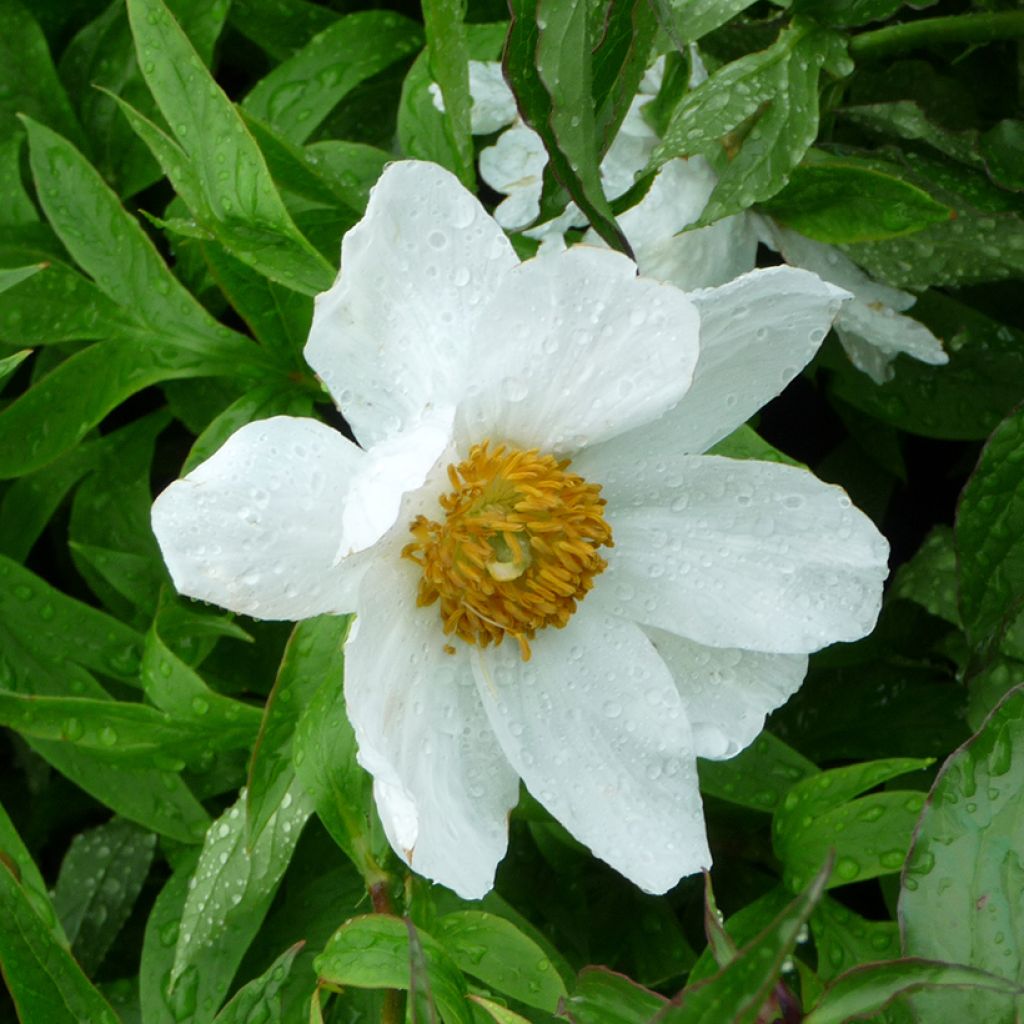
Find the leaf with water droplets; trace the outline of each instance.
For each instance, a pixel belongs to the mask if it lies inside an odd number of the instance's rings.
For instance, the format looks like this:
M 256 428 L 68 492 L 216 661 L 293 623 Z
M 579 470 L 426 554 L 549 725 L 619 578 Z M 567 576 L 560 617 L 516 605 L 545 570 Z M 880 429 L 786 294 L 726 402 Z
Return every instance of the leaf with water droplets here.
M 460 969 L 488 985 L 493 990 L 530 1006 L 553 1013 L 566 993 L 565 985 L 548 960 L 543 950 L 509 921 L 481 911 L 467 910 L 444 915 L 434 923 L 433 933 Z
M 272 5 L 263 0 L 233 0 L 229 16 L 230 25 L 243 36 L 255 43 L 269 55 L 279 61 L 285 60 L 309 42 L 311 38 L 328 28 L 341 16 L 334 11 L 302 0 L 277 0 Z
M 755 0 L 655 0 L 654 6 L 662 26 L 680 50 L 688 43 L 694 42 L 721 26 L 751 5 Z
M 979 731 L 949 758 L 937 778 L 925 805 L 904 874 L 898 909 L 905 953 L 971 966 L 999 976 L 1018 985 L 1024 984 L 1024 869 L 1020 853 L 1024 839 L 1024 809 L 1020 797 L 1024 779 L 1024 687 L 1016 687 L 993 711 Z M 915 996 L 913 1001 L 924 1019 L 984 1021 L 988 1024 L 1010 1024 L 1017 1019 L 1014 1001 L 977 991 Z
M 389 915 L 375 914 L 355 918 L 343 925 L 331 938 L 314 963 L 322 983 L 378 989 L 388 988 L 409 989 L 411 980 L 410 925 L 407 921 Z M 439 942 L 422 929 L 416 929 L 416 935 L 422 950 L 433 998 L 445 1024 L 472 1024 L 473 1018 L 466 1000 L 466 982 L 458 967 L 453 963 Z
M 213 1024 L 280 1024 L 282 1017 L 282 1004 L 281 989 L 289 977 L 295 958 L 303 947 L 301 942 L 287 950 L 261 975 L 243 986 L 217 1016 Z
M 54 894 L 54 903 L 76 958 L 85 972 L 93 975 L 126 921 L 142 888 L 153 857 L 156 836 L 127 821 L 116 818 L 105 824 L 78 835 L 73 839 L 61 865 Z
M 119 1024 L 116 1014 L 88 980 L 65 946 L 61 944 L 33 907 L 28 894 L 17 881 L 6 862 L 0 860 L 0 944 L 0 965 L 20 1020 L 52 1024 Z
M 419 49 L 423 42 L 423 30 L 415 22 L 392 11 L 362 11 L 339 18 L 275 68 L 252 88 L 241 106 L 245 112 L 259 118 L 294 143 L 304 143 L 345 96 L 361 82 Z
M 172 997 L 180 985 L 183 991 L 196 984 L 203 989 L 202 1013 L 208 1020 L 228 990 L 235 971 L 268 910 L 311 809 L 305 791 L 297 784 L 286 792 L 259 839 L 248 848 L 246 844 L 245 793 L 210 826 L 181 912 L 180 927 L 168 987 Z
M 812 916 L 810 923 L 818 958 L 817 973 L 822 981 L 828 981 L 844 971 L 863 963 L 898 958 L 900 951 L 900 938 L 897 924 L 892 921 L 877 921 L 867 920 L 829 896 L 825 896 Z

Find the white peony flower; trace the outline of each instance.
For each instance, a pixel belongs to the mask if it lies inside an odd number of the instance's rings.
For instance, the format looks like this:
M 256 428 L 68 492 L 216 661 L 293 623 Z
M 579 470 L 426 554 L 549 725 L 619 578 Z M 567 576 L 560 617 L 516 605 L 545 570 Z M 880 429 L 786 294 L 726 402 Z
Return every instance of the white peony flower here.
M 384 170 L 363 218 L 344 238 L 340 277 L 318 301 L 306 355 L 329 389 L 363 447 L 312 419 L 277 417 L 240 428 L 209 460 L 164 491 L 153 507 L 153 526 L 179 591 L 257 617 L 290 619 L 355 610 L 358 622 L 344 654 L 347 709 L 391 845 L 415 870 L 471 899 L 487 892 L 507 844 L 507 816 L 517 802 L 519 779 L 580 842 L 648 892 L 661 892 L 710 863 L 694 759 L 729 757 L 756 738 L 766 714 L 798 689 L 810 650 L 867 634 L 878 614 L 887 543 L 841 490 L 789 466 L 701 455 L 785 387 L 820 345 L 844 294 L 805 271 L 775 267 L 693 295 L 636 276 L 633 263 L 618 253 L 583 246 L 521 264 L 499 226 L 451 174 L 432 164 L 404 161 Z

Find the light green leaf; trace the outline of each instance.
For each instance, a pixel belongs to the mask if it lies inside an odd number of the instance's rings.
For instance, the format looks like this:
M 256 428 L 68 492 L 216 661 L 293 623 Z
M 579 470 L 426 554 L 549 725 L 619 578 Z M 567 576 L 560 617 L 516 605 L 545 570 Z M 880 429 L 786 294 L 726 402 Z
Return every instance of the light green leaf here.
M 116 819 L 76 836 L 64 857 L 54 892 L 54 903 L 77 960 L 86 973 L 93 974 L 126 921 L 142 888 L 153 858 L 156 836 L 129 822 Z
M 197 210 L 194 197 L 189 204 L 199 220 L 209 227 L 236 257 L 283 284 L 311 294 L 327 289 L 333 281 L 334 271 L 299 233 L 274 186 L 262 154 L 230 100 L 216 84 L 162 0 L 129 0 L 128 9 L 142 73 L 192 170 L 203 204 Z
M 585 967 L 579 974 L 574 990 L 564 1004 L 564 1015 L 574 1024 L 646 1024 L 666 1009 L 667 1001 L 663 996 L 642 987 L 625 976 L 601 967 Z
M 293 143 L 304 143 L 345 96 L 360 83 L 402 58 L 417 51 L 423 45 L 423 31 L 416 23 L 392 11 L 362 11 L 339 18 L 256 84 L 241 105 L 244 111 L 263 121 Z
M 333 935 L 314 965 L 324 983 L 365 988 L 396 988 L 408 990 L 410 986 L 410 924 L 399 918 L 379 914 L 356 917 L 345 924 Z M 451 961 L 439 943 L 424 931 L 417 929 L 416 933 L 422 948 L 433 997 L 445 1024 L 472 1024 L 472 1016 L 466 1000 L 466 982 L 458 968 Z
M 0 918 L 5 923 L 0 929 L 0 966 L 21 1020 L 54 1024 L 120 1024 L 109 1004 L 91 984 L 66 948 L 59 943 L 48 926 L 37 914 L 27 893 L 18 883 L 5 863 L 0 862 Z
M 7 381 L 27 357 L 32 354 L 31 349 L 25 349 L 0 359 L 0 392 L 2 390 Z
M 311 809 L 302 787 L 294 786 L 284 796 L 259 839 L 247 849 L 244 806 L 245 792 L 209 829 L 181 912 L 180 927 L 169 984 L 172 994 L 180 985 L 185 992 L 196 986 L 203 991 L 194 1020 L 209 1021 L 228 990 L 236 969 L 266 914 Z
M 965 965 L 995 974 L 1020 986 L 1024 980 L 1024 963 L 1019 952 L 1024 946 L 1024 874 L 1019 853 L 1024 842 L 1024 810 L 1020 798 L 1024 760 L 1024 688 L 1016 687 L 993 711 L 979 732 L 949 758 L 937 778 L 925 806 L 903 878 L 899 909 L 905 954 Z M 977 992 L 915 995 L 913 1003 L 924 1019 L 977 1020 L 992 1024 L 1011 1024 L 1024 1005 L 1013 1001 Z
M 540 947 L 507 920 L 481 911 L 467 910 L 441 916 L 434 925 L 433 933 L 457 966 L 467 974 L 480 980 L 493 990 L 527 1005 L 553 1013 L 567 993 L 564 984 Z
M 982 992 L 989 991 L 1000 994 L 1007 1003 L 1010 998 L 1024 996 L 1024 989 L 997 976 L 966 966 L 906 957 L 885 963 L 870 964 L 855 968 L 832 982 L 826 989 L 820 1000 L 804 1019 L 804 1024 L 837 1024 L 860 1019 L 883 1009 L 898 997 L 923 989 L 951 989 L 969 1000 L 980 998 Z M 950 1005 L 946 996 L 941 996 L 943 1013 L 948 1012 Z M 985 1017 L 986 1023 L 995 1019 Z M 956 1016 L 943 1019 L 955 1020 Z

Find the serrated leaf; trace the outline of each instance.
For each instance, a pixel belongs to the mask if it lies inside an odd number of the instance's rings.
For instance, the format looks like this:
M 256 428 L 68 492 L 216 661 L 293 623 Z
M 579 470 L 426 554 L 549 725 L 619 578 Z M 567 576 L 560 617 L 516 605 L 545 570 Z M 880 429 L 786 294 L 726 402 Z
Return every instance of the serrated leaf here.
M 481 911 L 467 910 L 444 915 L 435 922 L 432 932 L 459 968 L 467 974 L 482 981 L 493 990 L 527 1005 L 553 1013 L 566 993 L 564 984 L 540 947 L 507 920 Z
M 109 1005 L 87 979 L 66 948 L 60 945 L 49 928 L 36 913 L 27 895 L 5 864 L 0 861 L 0 917 L 5 922 L 0 931 L 0 967 L 21 1021 L 44 1021 L 48 1024 L 119 1024 L 117 1017 Z
M 192 212 L 209 227 L 235 256 L 276 280 L 309 294 L 325 290 L 333 281 L 334 271 L 298 231 L 276 190 L 263 157 L 234 106 L 212 78 L 182 30 L 161 0 L 129 0 L 128 10 L 143 76 L 192 169 L 204 204 Z
M 897 998 L 922 989 L 949 989 L 962 991 L 968 999 L 976 998 L 975 993 L 992 991 L 1010 999 L 1024 995 L 1024 989 L 997 976 L 966 966 L 906 957 L 886 963 L 868 964 L 854 969 L 834 980 L 826 989 L 820 1000 L 803 1019 L 804 1024 L 843 1024 L 848 1021 L 861 1019 L 886 1007 Z M 943 1001 L 943 1012 L 949 1012 L 946 997 L 940 997 Z
M 87 974 L 94 973 L 127 919 L 141 890 L 153 858 L 156 836 L 129 822 L 116 819 L 76 836 L 64 857 L 54 892 L 54 903 L 77 960 Z
M 905 870 L 898 907 L 905 954 L 962 964 L 996 974 L 1018 985 L 1024 981 L 1024 964 L 1019 952 L 1024 945 L 1024 873 L 1019 856 L 1024 830 L 1024 815 L 1020 799 L 1024 761 L 1024 688 L 1016 687 L 993 711 L 977 734 L 951 755 L 939 774 L 926 803 Z M 976 993 L 946 993 L 940 996 L 917 995 L 913 1003 L 926 1017 L 938 1013 L 946 1019 L 984 1020 L 990 1024 L 1016 1021 L 1013 1002 Z
M 852 160 L 827 159 L 814 161 L 795 168 L 786 187 L 762 205 L 763 209 L 785 225 L 813 239 L 833 244 L 881 240 L 919 231 L 930 224 L 945 221 L 955 215 L 955 211 L 934 199 L 926 192 L 892 174 L 888 174 Z
M 303 143 L 312 135 L 337 104 L 361 82 L 420 48 L 423 42 L 423 31 L 416 23 L 392 11 L 363 11 L 340 17 L 257 83 L 242 103 L 243 110 L 265 122 L 293 143 Z
M 411 977 L 410 942 L 407 921 L 387 915 L 375 914 L 355 918 L 343 925 L 331 938 L 323 951 L 315 960 L 315 967 L 323 983 L 366 988 L 388 988 L 409 989 Z M 433 997 L 445 1024 L 472 1024 L 472 1016 L 466 1000 L 466 982 L 458 968 L 453 964 L 439 943 L 423 930 L 417 929 L 417 934 L 425 959 Z
M 992 434 L 962 495 L 958 506 L 955 533 L 959 587 L 959 606 L 964 626 L 973 643 L 981 645 L 997 639 L 1018 616 L 1024 603 L 1024 483 L 1020 469 L 1024 454 L 1024 410 L 1018 410 L 1004 421 Z
M 630 254 L 629 245 L 617 225 L 601 185 L 598 146 L 592 94 L 591 46 L 588 21 L 588 5 L 582 0 L 510 0 L 512 17 L 505 52 L 504 64 L 506 77 L 516 96 L 522 118 L 543 140 L 554 175 L 608 246 Z
M 169 992 L 198 986 L 204 991 L 195 1020 L 210 1020 L 229 988 L 232 977 L 269 908 L 281 878 L 289 862 L 310 810 L 305 792 L 297 785 L 286 793 L 258 841 L 246 848 L 245 793 L 209 828 L 181 913 L 180 926 L 169 982 Z
M 816 766 L 786 744 L 767 732 L 763 732 L 752 744 L 733 758 L 723 761 L 698 760 L 699 779 L 702 792 L 741 806 L 770 813 L 777 808 L 793 785 L 817 772 Z

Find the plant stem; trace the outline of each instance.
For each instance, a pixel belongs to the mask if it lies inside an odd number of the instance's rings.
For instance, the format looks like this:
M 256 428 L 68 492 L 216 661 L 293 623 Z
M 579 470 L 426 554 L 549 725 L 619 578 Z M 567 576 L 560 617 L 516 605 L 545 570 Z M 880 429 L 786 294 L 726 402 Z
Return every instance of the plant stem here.
M 850 39 L 849 48 L 854 58 L 871 59 L 935 43 L 982 43 L 1024 37 L 1024 11 L 1003 11 L 991 13 L 958 15 L 923 19 L 889 26 L 859 34 Z

